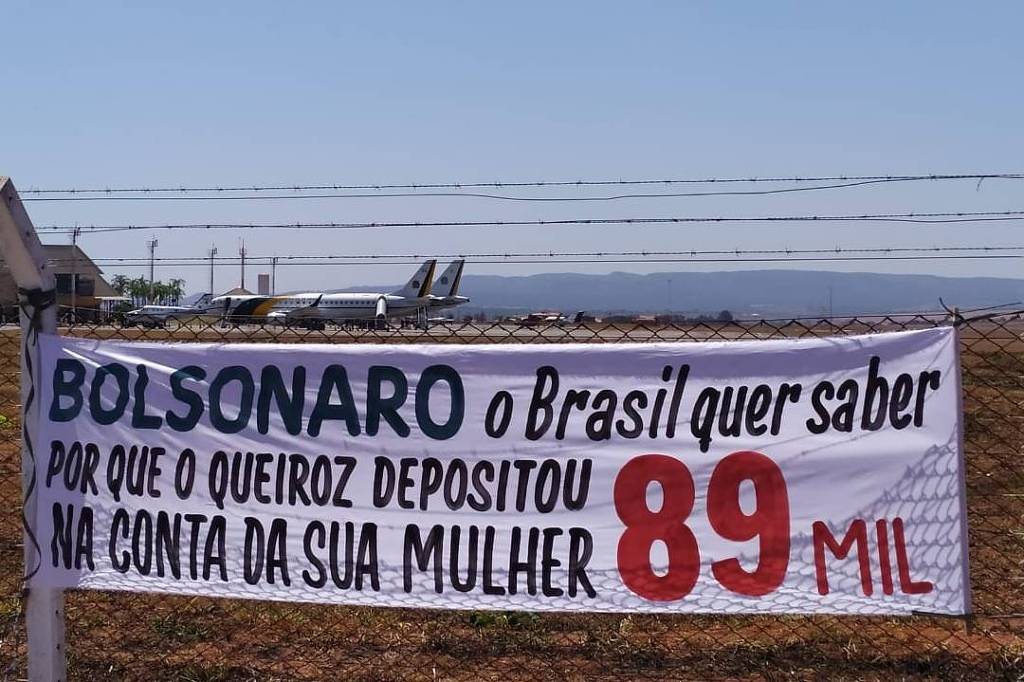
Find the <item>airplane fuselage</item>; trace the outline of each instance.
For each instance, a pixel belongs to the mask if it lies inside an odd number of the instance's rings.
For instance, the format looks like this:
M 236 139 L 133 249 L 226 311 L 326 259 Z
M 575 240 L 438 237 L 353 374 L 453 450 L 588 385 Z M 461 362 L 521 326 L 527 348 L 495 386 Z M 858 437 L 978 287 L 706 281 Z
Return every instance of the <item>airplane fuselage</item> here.
M 430 295 L 429 306 L 431 310 L 439 310 L 453 307 L 468 303 L 470 299 L 468 297 L 455 295 L 443 296 Z
M 244 296 L 220 297 L 211 301 L 210 312 L 220 312 L 227 317 L 284 322 L 291 320 L 365 320 L 414 314 L 418 310 L 428 307 L 430 303 L 428 296 L 412 298 L 382 293 L 353 293 L 323 294 L 310 292 L 283 296 Z
M 285 324 L 293 322 L 305 326 L 321 326 L 325 321 L 370 320 L 381 322 L 390 317 L 407 317 L 415 315 L 425 319 L 427 310 L 438 305 L 435 301 L 443 301 L 443 307 L 457 305 L 469 299 L 455 295 L 463 261 L 455 261 L 445 272 L 442 279 L 450 285 L 447 296 L 440 297 L 430 295 L 436 259 L 431 259 L 422 264 L 404 286 L 390 293 L 377 292 L 357 293 L 329 293 L 311 292 L 274 296 L 246 294 L 237 296 L 221 296 L 211 300 L 205 307 L 206 314 L 219 314 L 224 320 L 235 322 L 251 321 L 255 322 L 270 321 Z

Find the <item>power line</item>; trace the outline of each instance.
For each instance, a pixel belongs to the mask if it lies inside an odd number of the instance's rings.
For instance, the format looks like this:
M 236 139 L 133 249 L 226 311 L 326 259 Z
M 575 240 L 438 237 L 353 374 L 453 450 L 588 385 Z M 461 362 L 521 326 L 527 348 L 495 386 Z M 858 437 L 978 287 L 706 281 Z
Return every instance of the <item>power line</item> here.
M 526 181 L 444 182 L 397 184 L 393 183 L 371 184 L 309 184 L 189 186 L 77 188 L 34 189 L 22 190 L 21 194 L 35 195 L 52 194 L 105 194 L 128 193 L 151 194 L 159 193 L 234 192 L 378 190 L 408 190 L 496 188 L 634 186 L 700 184 L 840 182 L 845 183 L 865 181 L 952 180 L 1023 179 L 1023 173 L 969 173 L 947 174 L 919 174 L 795 176 L 643 179 Z
M 518 258 L 559 259 L 633 257 L 651 258 L 660 257 L 735 256 L 787 256 L 808 255 L 879 254 L 891 255 L 900 254 L 978 253 L 991 254 L 1011 252 L 1024 252 L 1024 245 L 1018 246 L 944 246 L 922 247 L 842 247 L 812 248 L 657 250 L 599 251 L 562 251 L 434 253 L 340 254 L 301 254 L 252 256 L 247 254 L 246 259 L 249 263 L 263 261 L 266 265 L 274 260 L 283 261 L 365 262 L 375 264 L 380 260 L 445 259 L 507 259 Z M 216 250 L 212 249 L 210 254 L 203 256 L 156 257 L 156 262 L 182 264 L 204 264 L 212 262 L 239 263 L 239 256 L 216 256 Z M 125 264 L 144 264 L 149 262 L 149 257 L 99 257 L 91 259 L 94 263 L 106 265 Z M 52 263 L 66 262 L 73 259 L 59 258 L 48 260 Z M 572 260 L 562 260 L 558 262 L 576 262 Z
M 517 202 L 606 202 L 631 199 L 646 199 L 727 196 L 759 196 L 829 190 L 902 182 L 975 179 L 983 176 L 963 177 L 904 177 L 862 180 L 822 185 L 804 186 L 757 190 L 739 190 L 683 192 L 634 193 L 596 196 L 527 196 L 455 191 L 441 191 L 348 193 L 343 194 L 331 193 L 253 194 L 211 194 L 200 195 L 188 194 L 193 190 L 180 190 L 187 193 L 178 195 L 129 194 L 129 192 L 163 192 L 166 190 L 110 190 L 94 196 L 78 196 L 94 190 L 40 190 L 40 192 L 65 192 L 71 194 L 66 196 L 41 196 L 25 198 L 25 202 L 142 201 L 225 201 L 252 200 L 364 199 L 415 198 L 470 198 Z M 1005 179 L 1024 179 L 1024 175 L 991 175 L 986 177 Z
M 843 215 L 728 217 L 602 218 L 588 219 L 444 221 L 337 223 L 283 223 L 263 224 L 229 223 L 138 225 L 45 226 L 37 228 L 38 231 L 69 234 L 76 229 L 95 233 L 150 230 L 241 229 L 367 229 L 392 228 L 558 226 L 724 223 L 828 222 L 877 222 L 931 224 L 948 223 L 973 223 L 1021 220 L 1024 216 L 1024 210 L 1006 211 L 902 213 Z

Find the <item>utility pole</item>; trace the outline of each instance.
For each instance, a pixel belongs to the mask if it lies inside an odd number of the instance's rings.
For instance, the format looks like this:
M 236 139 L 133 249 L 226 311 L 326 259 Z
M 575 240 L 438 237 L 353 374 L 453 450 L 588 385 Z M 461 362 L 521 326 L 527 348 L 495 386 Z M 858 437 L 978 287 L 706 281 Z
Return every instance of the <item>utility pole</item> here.
M 76 225 L 72 231 L 71 237 L 72 247 L 71 289 L 71 319 L 73 325 L 77 320 L 77 239 L 80 233 L 80 228 Z
M 272 259 L 271 287 L 271 294 L 276 296 L 276 270 L 278 258 L 276 255 Z
M 208 254 L 210 261 L 210 269 L 209 292 L 211 296 L 214 296 L 214 270 L 215 256 L 217 255 L 218 251 L 215 246 L 211 246 L 208 252 Z
M 149 250 L 150 263 L 149 276 L 149 302 L 152 302 L 154 289 L 155 273 L 155 249 L 158 244 L 158 239 L 152 239 L 147 242 Z
M 240 286 L 243 290 L 245 287 L 245 258 L 247 253 L 245 248 L 244 239 L 240 241 L 240 247 L 239 252 L 240 256 L 241 270 Z

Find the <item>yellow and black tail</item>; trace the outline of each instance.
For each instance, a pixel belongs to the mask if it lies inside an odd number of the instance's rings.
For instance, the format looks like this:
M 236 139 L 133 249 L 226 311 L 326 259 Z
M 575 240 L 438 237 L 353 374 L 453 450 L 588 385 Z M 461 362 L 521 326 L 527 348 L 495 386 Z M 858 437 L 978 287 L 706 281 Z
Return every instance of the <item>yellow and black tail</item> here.
M 442 273 L 436 283 L 440 286 L 436 292 L 432 292 L 439 296 L 446 297 L 450 297 L 457 296 L 465 261 L 466 260 L 460 259 L 451 263 Z
M 432 259 L 425 262 L 405 285 L 401 288 L 393 292 L 393 294 L 409 298 L 418 298 L 428 296 L 431 292 L 434 271 L 436 266 L 436 259 Z

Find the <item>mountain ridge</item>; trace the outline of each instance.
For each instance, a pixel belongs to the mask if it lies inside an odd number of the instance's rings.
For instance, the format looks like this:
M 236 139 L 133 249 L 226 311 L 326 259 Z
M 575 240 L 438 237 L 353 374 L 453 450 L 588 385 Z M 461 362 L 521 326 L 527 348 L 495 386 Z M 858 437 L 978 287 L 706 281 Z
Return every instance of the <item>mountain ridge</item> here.
M 464 275 L 460 292 L 472 300 L 458 312 L 488 312 L 494 314 L 512 314 L 541 309 L 585 310 L 591 313 L 637 313 L 714 314 L 724 309 L 741 316 L 832 314 L 841 315 L 896 312 L 932 312 L 941 310 L 940 297 L 949 305 L 965 308 L 1000 305 L 1024 301 L 1024 279 L 985 277 L 954 277 L 926 274 L 894 274 L 808 270 L 744 270 L 712 272 L 663 272 L 643 274 L 623 272 L 600 274 L 574 273 L 547 273 L 519 276 L 485 275 Z M 374 287 L 351 287 L 337 291 L 367 291 Z M 390 291 L 398 287 L 390 286 L 378 290 Z

